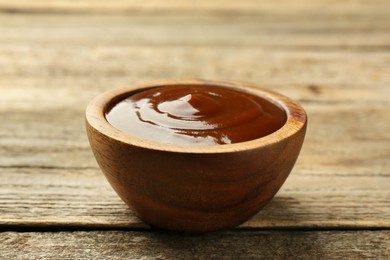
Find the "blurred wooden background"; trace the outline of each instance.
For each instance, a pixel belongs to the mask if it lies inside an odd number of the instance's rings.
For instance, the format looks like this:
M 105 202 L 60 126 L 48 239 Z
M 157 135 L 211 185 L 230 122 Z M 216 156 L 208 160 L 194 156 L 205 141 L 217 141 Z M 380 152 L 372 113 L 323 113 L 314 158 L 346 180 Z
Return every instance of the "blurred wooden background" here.
M 117 259 L 149 257 L 172 258 L 244 258 L 285 259 L 290 257 L 335 259 L 346 258 L 390 258 L 390 32 L 390 0 L 362 1 L 303 0 L 297 1 L 221 1 L 138 1 L 0 0 L 0 231 L 0 259 L 73 258 Z M 105 90 L 139 82 L 173 78 L 200 78 L 251 82 L 279 92 L 299 101 L 306 108 L 309 118 L 307 137 L 298 162 L 282 189 L 268 206 L 252 219 L 236 229 L 199 236 L 191 236 L 157 231 L 140 221 L 114 193 L 100 172 L 90 150 L 84 128 L 84 109 L 91 98 Z

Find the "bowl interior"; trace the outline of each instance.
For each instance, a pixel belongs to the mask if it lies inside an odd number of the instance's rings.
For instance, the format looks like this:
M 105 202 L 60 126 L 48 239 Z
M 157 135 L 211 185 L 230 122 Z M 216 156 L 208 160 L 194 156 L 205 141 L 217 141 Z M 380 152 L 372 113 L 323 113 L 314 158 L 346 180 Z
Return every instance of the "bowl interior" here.
M 282 95 L 250 84 L 214 81 L 194 80 L 182 80 L 178 81 L 160 81 L 149 84 L 131 86 L 113 90 L 104 93 L 92 100 L 87 109 L 86 114 L 86 118 L 91 126 L 108 137 L 124 143 L 150 149 L 184 153 L 222 153 L 254 149 L 277 142 L 292 135 L 304 127 L 306 120 L 306 113 L 300 105 L 292 100 Z M 258 96 L 282 108 L 287 115 L 287 119 L 284 125 L 276 131 L 266 136 L 248 141 L 230 144 L 197 146 L 166 143 L 150 140 L 126 133 L 116 128 L 109 123 L 105 116 L 106 112 L 111 109 L 114 105 L 133 94 L 155 87 L 166 86 L 177 86 L 175 85 L 202 86 L 220 86 L 234 89 L 250 93 Z

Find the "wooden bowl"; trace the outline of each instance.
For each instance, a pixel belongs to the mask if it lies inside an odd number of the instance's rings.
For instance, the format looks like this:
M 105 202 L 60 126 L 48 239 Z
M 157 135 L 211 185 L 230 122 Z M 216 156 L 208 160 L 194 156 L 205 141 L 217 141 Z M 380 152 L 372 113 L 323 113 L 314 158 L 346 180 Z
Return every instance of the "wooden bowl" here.
M 198 80 L 182 80 L 178 81 L 161 81 L 150 84 L 132 86 L 114 90 L 102 94 L 91 101 L 86 110 L 86 122 L 89 141 L 97 162 L 111 185 L 126 204 L 137 213 L 140 218 L 153 226 L 165 229 L 189 232 L 202 232 L 234 227 L 248 220 L 269 202 L 280 188 L 289 174 L 298 156 L 304 139 L 307 121 L 306 113 L 300 105 L 282 95 L 247 84 Z M 248 91 L 278 104 L 285 109 L 287 120 L 283 127 L 271 134 L 261 138 L 245 142 L 232 144 L 203 146 L 176 145 L 147 140 L 120 131 L 109 124 L 105 118 L 105 112 L 109 107 L 137 91 L 148 88 L 166 85 L 218 85 Z

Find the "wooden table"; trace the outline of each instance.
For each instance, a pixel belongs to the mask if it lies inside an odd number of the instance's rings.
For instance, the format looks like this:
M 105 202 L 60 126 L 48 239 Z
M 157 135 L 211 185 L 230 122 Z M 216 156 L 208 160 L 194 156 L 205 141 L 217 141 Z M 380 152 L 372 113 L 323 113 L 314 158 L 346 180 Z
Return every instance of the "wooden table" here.
M 390 3 L 386 0 L 366 1 L 266 1 L 218 1 L 200 0 L 195 3 L 176 1 L 93 1 L 48 1 L 0 0 L 0 230 L 0 259 L 29 259 L 54 258 L 65 259 L 192 258 L 343 259 L 369 258 L 381 259 L 390 258 Z M 307 137 L 297 163 L 286 183 L 273 200 L 254 218 L 236 229 L 202 235 L 189 235 L 158 231 L 139 220 L 115 194 L 102 175 L 89 148 L 84 125 L 84 109 L 91 98 L 105 90 L 134 83 L 170 78 L 201 78 L 252 82 L 284 94 L 299 101 L 306 108 L 309 118 Z

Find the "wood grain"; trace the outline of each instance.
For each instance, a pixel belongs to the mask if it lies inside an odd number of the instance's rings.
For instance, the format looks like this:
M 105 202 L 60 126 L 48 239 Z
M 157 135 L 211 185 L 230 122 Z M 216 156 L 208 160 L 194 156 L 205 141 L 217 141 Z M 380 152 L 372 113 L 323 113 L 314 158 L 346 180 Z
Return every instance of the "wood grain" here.
M 113 191 L 98 169 L 66 169 L 22 168 L 2 168 L 0 176 L 0 207 L 2 211 L 0 222 L 2 228 L 8 230 L 19 226 L 24 229 L 49 228 L 67 229 L 72 228 L 99 228 L 150 229 L 147 225 L 141 222 L 127 207 Z M 388 185 L 388 176 L 379 175 L 357 176 L 351 172 L 338 175 L 329 173 L 321 174 L 303 170 L 298 168 L 293 171 L 283 187 L 273 200 L 256 216 L 241 226 L 243 228 L 282 228 L 293 229 L 300 228 L 316 230 L 334 228 L 349 229 L 390 228 L 390 211 L 388 205 L 389 198 Z
M 318 13 L 324 15 L 324 13 L 352 14 L 359 13 L 386 13 L 386 8 L 390 4 L 385 0 L 376 0 L 368 2 L 363 0 L 353 1 L 318 0 L 314 1 L 301 0 L 292 2 L 287 0 L 278 1 L 278 5 L 271 1 L 243 0 L 239 2 L 232 0 L 216 0 L 212 1 L 202 0 L 198 0 L 196 5 L 187 1 L 173 0 L 168 0 L 164 1 L 158 0 L 153 0 L 145 2 L 133 0 L 108 1 L 100 0 L 94 0 L 93 3 L 88 0 L 79 0 L 75 1 L 63 0 L 56 0 L 55 2 L 48 0 L 36 0 L 32 1 L 24 0 L 16 0 L 10 1 L 4 0 L 0 0 L 0 11 L 4 12 L 13 13 L 23 12 L 30 13 L 45 13 L 47 12 L 60 13 L 137 13 L 141 12 L 148 13 L 162 13 L 178 14 L 182 13 L 195 15 L 199 13 L 218 14 L 228 15 L 242 12 L 260 14 L 271 12 L 284 13 L 294 12 L 309 13 Z
M 109 88 L 148 79 L 194 75 L 258 82 L 301 102 L 307 111 L 309 118 L 308 134 L 300 157 L 286 188 L 291 192 L 284 196 L 281 190 L 281 201 L 270 205 L 272 211 L 259 214 L 262 219 L 244 224 L 253 227 L 292 227 L 366 226 L 389 227 L 389 194 L 384 188 L 389 176 L 390 132 L 388 108 L 390 102 L 389 87 L 389 53 L 383 50 L 350 51 L 338 46 L 325 53 L 321 47 L 310 49 L 277 49 L 260 43 L 256 49 L 245 40 L 254 37 L 261 39 L 262 33 L 268 32 L 267 41 L 277 36 L 284 37 L 283 42 L 296 33 L 283 23 L 256 17 L 233 25 L 242 37 L 231 39 L 237 47 L 227 46 L 224 42 L 229 35 L 226 24 L 209 16 L 197 23 L 190 17 L 148 19 L 144 15 L 138 18 L 103 16 L 50 16 L 2 15 L 0 48 L 1 78 L 0 112 L 2 123 L 0 130 L 0 173 L 8 188 L 1 189 L 3 207 L 7 209 L 0 222 L 6 225 L 69 226 L 99 226 L 144 227 L 113 193 L 100 174 L 87 142 L 84 126 L 84 108 L 93 96 Z M 361 47 L 369 40 L 365 35 L 363 17 L 353 31 L 360 40 L 353 43 Z M 306 28 L 317 32 L 317 24 L 308 22 L 310 18 L 304 17 L 292 23 L 291 28 Z M 286 204 L 293 204 L 293 213 L 303 215 L 293 220 L 283 210 Z M 322 35 L 334 32 L 338 21 L 328 25 L 320 17 L 319 22 L 328 29 Z M 47 181 L 43 187 L 51 196 L 35 195 L 42 179 Z M 209 31 L 199 44 L 195 44 L 202 32 L 198 30 L 209 23 Z M 97 186 L 82 186 L 67 176 L 86 178 L 82 183 L 90 182 Z M 246 70 L 232 70 L 237 64 L 257 64 Z M 26 180 L 23 193 L 14 192 L 18 182 Z M 375 20 L 368 20 L 380 35 L 384 35 Z M 94 208 L 101 209 L 98 220 L 90 215 Z M 108 37 L 101 38 L 100 26 L 106 26 Z M 61 184 L 70 181 L 73 188 L 61 190 Z M 94 194 L 102 194 L 103 189 L 108 197 L 96 200 Z M 57 206 L 48 200 L 56 196 L 61 203 Z M 185 34 L 166 34 L 168 26 L 174 32 L 180 31 Z M 131 35 L 140 35 L 140 42 L 133 43 Z M 271 33 L 273 28 L 286 29 L 284 33 Z M 168 67 L 164 61 L 172 56 L 173 64 Z M 144 29 L 134 34 L 135 28 L 143 25 Z M 48 32 L 51 37 L 43 39 L 42 32 Z M 293 202 L 296 195 L 303 204 Z M 155 31 L 160 38 L 150 38 Z M 44 41 L 46 48 L 38 48 Z M 131 27 L 123 26 L 125 20 Z M 74 195 L 82 191 L 80 198 Z M 34 203 L 34 211 L 28 206 Z M 360 200 L 365 199 L 364 208 Z M 189 33 L 182 28 L 191 29 Z
M 345 258 L 389 258 L 389 218 L 390 121 L 388 112 L 390 108 L 390 31 L 389 0 L 363 1 L 308 0 L 292 1 L 213 1 L 199 0 L 196 5 L 183 1 L 96 1 L 38 0 L 0 1 L 0 224 L 2 230 L 44 230 L 137 229 L 143 232 L 126 232 L 0 233 L 0 258 L 32 259 L 42 257 L 114 258 L 152 256 L 172 258 L 178 255 L 220 258 L 219 251 L 229 252 L 224 255 L 272 258 L 282 259 L 291 257 L 336 259 Z M 252 82 L 273 89 L 301 102 L 309 114 L 309 126 L 306 141 L 296 167 L 277 197 L 257 216 L 233 232 L 211 234 L 210 238 L 173 238 L 158 232 L 150 232 L 118 198 L 107 184 L 96 165 L 87 143 L 84 127 L 84 108 L 93 96 L 110 88 L 158 79 L 191 77 Z M 259 232 L 258 229 L 292 229 L 317 231 L 279 231 Z M 361 231 L 364 229 L 380 229 L 376 231 Z M 318 231 L 332 228 L 332 232 Z
M 374 174 L 389 175 L 389 164 L 388 155 L 390 151 L 388 143 L 390 139 L 389 132 L 389 125 L 388 103 L 362 102 L 358 107 L 354 104 L 325 104 L 313 102 L 302 103 L 309 114 L 309 126 L 305 143 L 297 165 L 314 174 L 327 172 L 331 174 L 344 175 L 361 175 Z M 56 109 L 45 111 L 31 109 L 31 112 L 2 112 L 1 115 L 4 122 L 0 128 L 1 142 L 0 150 L 2 155 L 0 159 L 0 165 L 4 167 L 57 167 L 62 168 L 67 167 L 74 168 L 97 167 L 89 147 L 84 128 L 84 110 L 75 111 L 71 109 Z
M 390 255 L 390 231 L 329 232 L 285 232 L 281 231 L 265 232 L 247 231 L 214 233 L 202 236 L 192 236 L 168 233 L 143 232 L 70 232 L 20 233 L 10 232 L 0 233 L 0 258 L 25 259 L 137 259 L 229 259 L 336 259 L 344 258 L 351 259 L 387 259 Z

